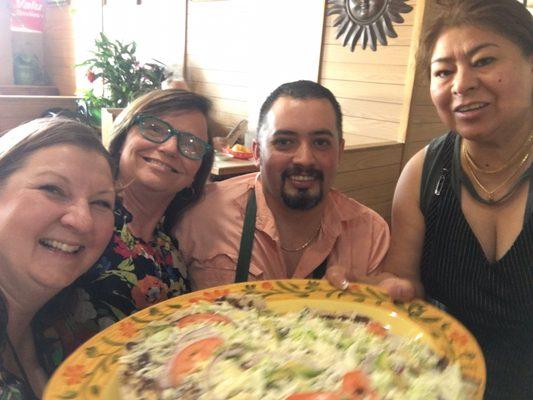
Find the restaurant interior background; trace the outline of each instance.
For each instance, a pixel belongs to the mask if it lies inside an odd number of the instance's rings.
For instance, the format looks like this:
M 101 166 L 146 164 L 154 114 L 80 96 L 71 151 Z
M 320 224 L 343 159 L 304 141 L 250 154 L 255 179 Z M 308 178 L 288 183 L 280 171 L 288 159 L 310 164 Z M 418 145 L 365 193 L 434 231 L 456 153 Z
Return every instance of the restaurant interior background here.
M 191 89 L 212 98 L 214 105 L 214 117 L 220 128 L 219 134 L 225 134 L 242 119 L 247 119 L 249 132 L 253 132 L 258 108 L 268 92 L 282 82 L 299 79 L 310 79 L 325 85 L 337 96 L 343 111 L 346 148 L 335 184 L 341 191 L 374 209 L 389 220 L 393 191 L 402 167 L 410 157 L 430 140 L 445 130 L 431 104 L 426 77 L 416 66 L 415 57 L 421 35 L 434 10 L 435 0 L 406 0 L 412 11 L 401 14 L 405 22 L 393 25 L 398 38 L 388 38 L 388 45 L 377 44 L 376 52 L 358 45 L 353 52 L 336 38 L 337 30 L 333 23 L 337 16 L 326 16 L 326 0 L 0 0 L 0 132 L 39 115 L 45 110 L 56 107 L 76 109 L 76 101 L 89 86 L 85 69 L 74 67 L 89 57 L 98 33 L 103 32 L 111 39 L 137 43 L 139 57 L 143 63 L 156 59 L 171 67 L 176 77 L 183 76 Z M 33 77 L 23 76 L 20 64 L 31 65 Z M 16 22 L 12 17 L 15 7 L 24 20 Z M 404 0 L 389 0 L 395 6 Z

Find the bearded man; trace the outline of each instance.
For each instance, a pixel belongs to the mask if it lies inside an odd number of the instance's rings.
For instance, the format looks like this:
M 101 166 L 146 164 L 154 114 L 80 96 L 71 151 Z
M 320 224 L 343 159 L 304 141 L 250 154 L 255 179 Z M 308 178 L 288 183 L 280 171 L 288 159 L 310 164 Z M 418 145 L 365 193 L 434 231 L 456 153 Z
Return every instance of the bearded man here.
M 174 231 L 186 261 L 193 290 L 236 282 L 255 280 L 297 278 L 322 278 L 328 269 L 340 271 L 351 280 L 375 273 L 389 246 L 389 231 L 386 222 L 375 212 L 332 188 L 344 146 L 342 134 L 342 113 L 336 97 L 326 88 L 312 81 L 296 81 L 281 85 L 270 94 L 261 107 L 256 138 L 253 143 L 253 154 L 260 171 L 207 185 L 204 198 L 185 214 Z

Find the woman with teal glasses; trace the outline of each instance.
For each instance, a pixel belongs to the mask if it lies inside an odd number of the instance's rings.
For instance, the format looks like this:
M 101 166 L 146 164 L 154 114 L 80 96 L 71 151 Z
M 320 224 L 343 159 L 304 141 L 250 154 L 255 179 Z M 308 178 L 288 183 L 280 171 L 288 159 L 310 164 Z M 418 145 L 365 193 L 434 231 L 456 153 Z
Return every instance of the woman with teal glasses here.
M 87 339 L 113 323 L 141 309 L 189 290 L 185 266 L 178 250 L 178 245 L 168 233 L 181 214 L 199 198 L 209 175 L 213 160 L 212 142 L 208 129 L 208 116 L 210 101 L 205 97 L 179 89 L 153 91 L 135 100 L 116 119 L 109 150 L 119 167 L 118 180 L 119 198 L 115 207 L 115 226 L 112 238 L 105 251 L 95 265 L 49 307 L 57 309 L 58 301 L 68 305 L 62 318 L 50 319 L 43 310 L 39 329 L 43 343 L 53 349 L 50 363 L 57 363 Z

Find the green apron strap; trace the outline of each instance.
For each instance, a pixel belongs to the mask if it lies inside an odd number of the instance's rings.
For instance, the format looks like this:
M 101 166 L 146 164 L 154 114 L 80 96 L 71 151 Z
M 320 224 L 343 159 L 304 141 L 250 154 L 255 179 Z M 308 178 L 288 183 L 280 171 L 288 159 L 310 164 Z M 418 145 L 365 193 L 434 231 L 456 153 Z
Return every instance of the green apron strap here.
M 237 264 L 235 278 L 235 283 L 246 282 L 248 278 L 249 267 L 251 258 L 254 239 L 255 224 L 257 207 L 256 204 L 255 189 L 252 189 L 249 194 L 245 214 Z
M 253 188 L 249 194 L 247 202 L 240 245 L 235 277 L 235 283 L 246 282 L 248 279 L 249 269 L 251 258 L 254 239 L 254 235 L 257 209 L 256 202 L 255 191 Z M 313 271 L 312 276 L 313 279 L 321 279 L 324 277 L 326 270 L 328 258 L 327 258 Z

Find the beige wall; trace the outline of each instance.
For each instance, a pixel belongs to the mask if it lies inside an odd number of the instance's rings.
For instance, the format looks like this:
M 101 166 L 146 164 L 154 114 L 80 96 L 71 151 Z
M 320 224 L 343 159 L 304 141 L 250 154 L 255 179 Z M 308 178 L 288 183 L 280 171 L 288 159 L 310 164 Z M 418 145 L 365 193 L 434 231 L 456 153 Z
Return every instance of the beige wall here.
M 254 131 L 259 107 L 269 93 L 280 84 L 292 80 L 303 79 L 318 80 L 320 62 L 324 5 L 324 0 L 251 0 L 195 1 L 188 1 L 187 41 L 186 62 L 192 88 L 212 98 L 215 104 L 215 116 L 222 125 L 222 129 L 227 131 L 240 120 L 246 117 L 249 121 L 249 128 Z
M 249 80 L 248 61 L 246 52 L 247 44 L 247 28 L 248 8 L 242 5 L 244 0 L 230 0 L 226 1 L 205 2 L 189 1 L 187 12 L 186 57 L 186 74 L 192 90 L 205 95 L 213 100 L 213 117 L 221 125 L 217 134 L 223 134 L 228 132 L 230 128 L 248 116 L 248 101 L 247 84 Z

